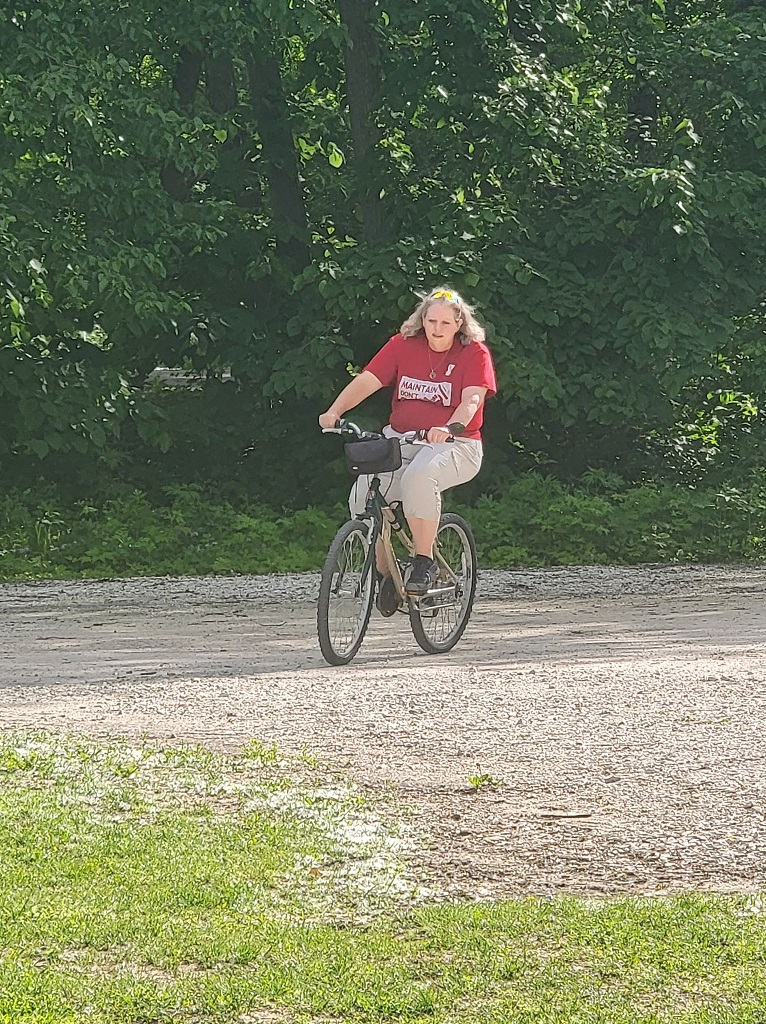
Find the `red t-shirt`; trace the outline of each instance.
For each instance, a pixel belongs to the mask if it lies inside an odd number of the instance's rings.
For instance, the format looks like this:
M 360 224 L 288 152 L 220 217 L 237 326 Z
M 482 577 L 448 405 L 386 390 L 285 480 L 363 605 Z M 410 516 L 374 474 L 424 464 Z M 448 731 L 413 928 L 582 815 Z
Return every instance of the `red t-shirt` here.
M 391 427 L 400 433 L 446 425 L 451 421 L 451 416 L 461 403 L 463 388 L 475 386 L 484 387 L 493 394 L 497 390 L 495 373 L 490 352 L 485 343 L 475 341 L 464 347 L 457 338 L 448 352 L 438 353 L 430 349 L 425 335 L 406 338 L 399 333 L 392 337 L 370 361 L 364 369 L 374 374 L 384 386 L 393 386 Z M 483 406 L 468 425 L 463 437 L 480 439 L 483 414 Z

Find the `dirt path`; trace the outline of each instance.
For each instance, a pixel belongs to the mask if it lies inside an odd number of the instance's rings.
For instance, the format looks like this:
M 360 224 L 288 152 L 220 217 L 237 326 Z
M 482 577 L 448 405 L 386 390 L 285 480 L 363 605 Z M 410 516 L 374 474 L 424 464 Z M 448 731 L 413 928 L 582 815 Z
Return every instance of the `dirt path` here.
M 307 599 L 315 586 L 314 578 L 191 580 L 0 586 L 0 728 L 34 727 L 200 741 L 231 750 L 253 735 L 292 751 L 309 750 L 368 786 L 392 786 L 398 800 L 414 808 L 419 830 L 430 842 L 430 870 L 454 892 L 491 896 L 525 893 L 754 889 L 766 885 L 766 570 L 755 568 L 642 568 L 486 574 L 471 626 L 457 651 L 441 659 L 424 657 L 415 646 L 402 616 L 386 622 L 376 616 L 358 660 L 346 669 L 328 669 L 316 649 L 313 605 L 284 603 L 294 594 Z M 500 783 L 474 793 L 467 778 L 483 773 Z

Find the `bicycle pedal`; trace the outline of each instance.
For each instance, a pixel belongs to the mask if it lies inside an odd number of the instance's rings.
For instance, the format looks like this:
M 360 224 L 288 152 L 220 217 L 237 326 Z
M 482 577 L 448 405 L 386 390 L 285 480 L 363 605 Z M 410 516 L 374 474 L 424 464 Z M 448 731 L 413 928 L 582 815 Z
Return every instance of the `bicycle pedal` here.
M 387 575 L 378 582 L 376 601 L 376 606 L 383 617 L 390 617 L 396 613 L 400 608 L 401 602 L 396 586 L 391 576 Z

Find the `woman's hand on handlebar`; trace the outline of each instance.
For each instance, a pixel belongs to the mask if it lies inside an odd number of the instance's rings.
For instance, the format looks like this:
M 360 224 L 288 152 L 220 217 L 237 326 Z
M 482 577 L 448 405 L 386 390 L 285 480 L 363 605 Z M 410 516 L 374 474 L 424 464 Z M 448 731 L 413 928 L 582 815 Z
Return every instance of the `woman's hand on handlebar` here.
M 339 416 L 332 410 L 328 410 L 320 415 L 318 419 L 319 425 L 322 429 L 333 429 L 337 427 L 339 420 Z
M 432 427 L 427 431 L 426 439 L 430 444 L 444 443 L 452 439 L 452 435 L 449 429 L 445 427 Z

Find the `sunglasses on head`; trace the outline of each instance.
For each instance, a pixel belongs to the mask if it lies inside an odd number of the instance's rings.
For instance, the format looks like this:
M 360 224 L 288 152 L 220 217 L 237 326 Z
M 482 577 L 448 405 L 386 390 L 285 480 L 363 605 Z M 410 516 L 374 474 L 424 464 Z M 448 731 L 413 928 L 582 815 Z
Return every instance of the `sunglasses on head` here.
M 438 290 L 430 297 L 433 299 L 443 298 L 450 302 L 457 303 L 459 299 L 456 293 L 448 290 Z

